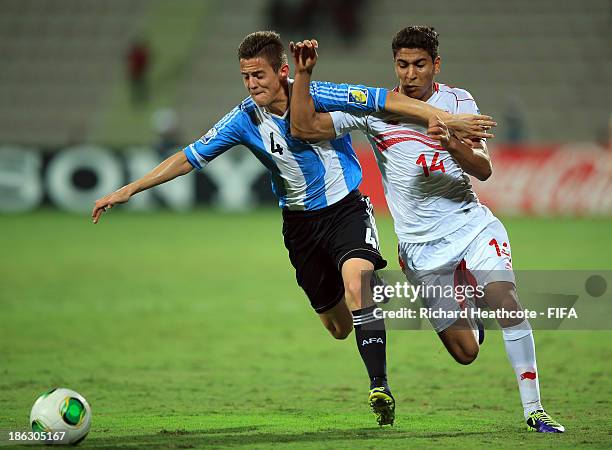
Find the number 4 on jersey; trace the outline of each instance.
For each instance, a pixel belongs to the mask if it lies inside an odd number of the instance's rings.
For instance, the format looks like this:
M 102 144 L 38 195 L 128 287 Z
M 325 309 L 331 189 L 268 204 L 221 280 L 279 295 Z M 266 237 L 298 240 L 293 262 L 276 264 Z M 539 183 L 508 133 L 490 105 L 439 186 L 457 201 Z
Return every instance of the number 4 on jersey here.
M 378 250 L 378 244 L 376 235 L 373 232 L 372 228 L 368 227 L 366 230 L 365 242 L 371 245 L 373 248 Z
M 270 132 L 270 149 L 271 153 L 279 153 L 281 156 L 283 153 L 283 148 L 279 144 L 275 144 L 273 132 Z
M 427 178 L 430 174 L 430 172 L 435 172 L 436 170 L 440 170 L 445 174 L 445 168 L 443 162 L 438 160 L 440 153 L 436 151 L 435 153 L 430 166 L 428 166 L 426 159 L 425 154 L 420 154 L 416 162 L 417 165 L 421 165 L 423 169 L 425 175 Z

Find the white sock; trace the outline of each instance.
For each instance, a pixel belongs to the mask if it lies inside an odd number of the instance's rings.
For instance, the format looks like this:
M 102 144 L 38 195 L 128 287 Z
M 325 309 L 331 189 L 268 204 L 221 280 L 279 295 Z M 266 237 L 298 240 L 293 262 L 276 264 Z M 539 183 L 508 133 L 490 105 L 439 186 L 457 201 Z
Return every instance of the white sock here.
M 535 346 L 531 328 L 527 320 L 517 325 L 503 329 L 503 335 L 508 358 L 515 372 L 518 384 L 521 399 L 524 411 L 525 419 L 532 412 L 543 408 L 541 404 L 535 350 Z

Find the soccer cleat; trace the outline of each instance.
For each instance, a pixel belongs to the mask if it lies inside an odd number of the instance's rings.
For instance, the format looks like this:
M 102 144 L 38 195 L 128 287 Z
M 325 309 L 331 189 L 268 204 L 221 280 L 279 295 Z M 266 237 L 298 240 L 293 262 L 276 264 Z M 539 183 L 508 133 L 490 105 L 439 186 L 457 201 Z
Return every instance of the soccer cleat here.
M 377 421 L 380 426 L 387 425 L 393 425 L 395 416 L 395 401 L 388 387 L 384 386 L 376 387 L 370 390 L 369 397 L 369 404 L 376 417 Z
M 537 410 L 531 413 L 530 413 L 527 419 L 527 427 L 529 431 L 534 431 L 542 433 L 562 433 L 566 430 L 562 425 L 557 422 L 547 413 L 543 410 Z

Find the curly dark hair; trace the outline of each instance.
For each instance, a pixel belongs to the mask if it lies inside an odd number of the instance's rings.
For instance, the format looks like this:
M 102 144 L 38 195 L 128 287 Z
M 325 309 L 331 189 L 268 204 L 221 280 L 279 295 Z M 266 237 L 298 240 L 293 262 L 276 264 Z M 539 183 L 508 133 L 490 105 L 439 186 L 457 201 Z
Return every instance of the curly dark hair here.
M 433 27 L 419 26 L 409 26 L 397 32 L 392 41 L 392 49 L 394 58 L 401 48 L 417 48 L 426 50 L 433 60 L 438 56 L 438 47 L 439 43 L 438 38 L 438 34 Z
M 238 49 L 238 59 L 248 59 L 258 57 L 262 57 L 266 59 L 275 71 L 279 70 L 281 66 L 288 63 L 287 56 L 279 34 L 273 31 L 257 31 L 246 36 L 241 43 Z

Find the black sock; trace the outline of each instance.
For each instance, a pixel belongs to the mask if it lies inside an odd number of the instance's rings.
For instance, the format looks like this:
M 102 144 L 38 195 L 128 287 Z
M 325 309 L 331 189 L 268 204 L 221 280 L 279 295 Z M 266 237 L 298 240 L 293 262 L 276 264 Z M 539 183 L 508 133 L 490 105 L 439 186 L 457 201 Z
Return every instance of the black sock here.
M 384 320 L 375 318 L 373 312 L 376 307 L 375 305 L 363 309 L 352 311 L 357 346 L 371 381 L 371 388 L 383 386 L 387 387 L 386 360 L 386 334 Z

